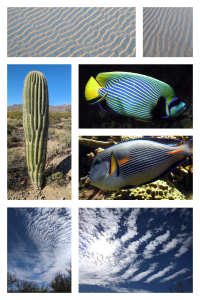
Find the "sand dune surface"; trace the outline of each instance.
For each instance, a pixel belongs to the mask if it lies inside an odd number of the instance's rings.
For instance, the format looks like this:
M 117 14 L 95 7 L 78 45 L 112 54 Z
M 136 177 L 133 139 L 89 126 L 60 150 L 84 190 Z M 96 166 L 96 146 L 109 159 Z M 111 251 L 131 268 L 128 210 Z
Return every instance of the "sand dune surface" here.
M 143 57 L 193 57 L 193 8 L 187 7 L 157 7 L 144 7 L 143 10 Z
M 121 7 L 66 7 L 63 8 L 59 7 L 45 7 L 18 8 L 14 7 L 7 10 L 7 56 L 12 57 L 56 57 L 60 56 L 65 57 L 120 57 L 130 57 L 135 56 L 136 50 L 135 44 L 136 30 L 136 10 L 132 7 L 121 8 Z

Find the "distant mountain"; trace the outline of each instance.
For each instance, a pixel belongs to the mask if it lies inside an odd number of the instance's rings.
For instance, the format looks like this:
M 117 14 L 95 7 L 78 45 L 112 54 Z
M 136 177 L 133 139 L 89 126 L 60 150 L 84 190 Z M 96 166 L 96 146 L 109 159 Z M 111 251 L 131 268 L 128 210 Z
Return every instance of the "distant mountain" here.
M 68 111 L 66 112 L 71 112 L 71 105 L 64 104 L 62 105 L 52 106 L 51 104 L 49 107 L 49 111 L 54 112 L 63 112 Z M 15 105 L 7 106 L 7 112 L 16 111 L 16 110 L 21 111 L 23 111 L 23 105 L 21 104 L 13 104 Z
M 64 104 L 62 105 L 52 106 L 51 104 L 49 107 L 49 111 L 58 112 L 63 112 L 68 111 L 66 112 L 71 112 L 71 105 Z
M 19 111 L 23 111 L 23 105 L 21 104 L 13 104 L 15 105 L 7 106 L 7 112 L 16 111 L 16 110 Z

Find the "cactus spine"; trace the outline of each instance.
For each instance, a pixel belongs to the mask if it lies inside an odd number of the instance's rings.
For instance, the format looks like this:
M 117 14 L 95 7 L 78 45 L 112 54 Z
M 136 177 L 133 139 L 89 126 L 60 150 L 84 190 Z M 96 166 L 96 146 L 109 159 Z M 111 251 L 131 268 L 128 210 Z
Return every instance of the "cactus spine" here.
M 23 95 L 23 125 L 25 134 L 26 148 L 26 157 L 29 174 L 31 179 L 33 183 L 37 188 L 41 187 L 43 178 L 42 177 L 46 159 L 47 143 L 48 132 L 49 112 L 49 106 L 48 91 L 47 82 L 45 76 L 41 72 L 33 71 L 26 76 L 24 84 Z

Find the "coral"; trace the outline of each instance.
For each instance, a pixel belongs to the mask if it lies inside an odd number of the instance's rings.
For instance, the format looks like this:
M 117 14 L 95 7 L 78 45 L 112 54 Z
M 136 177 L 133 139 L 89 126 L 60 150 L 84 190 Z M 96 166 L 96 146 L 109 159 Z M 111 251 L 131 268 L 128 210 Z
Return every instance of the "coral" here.
M 168 185 L 165 181 L 159 180 L 158 181 L 144 185 L 140 187 L 138 187 L 128 190 L 123 190 L 112 193 L 110 200 L 185 200 L 185 196 L 177 189 Z
M 47 82 L 45 76 L 41 72 L 33 71 L 26 76 L 24 84 L 23 95 L 23 124 L 25 136 L 26 144 L 26 156 L 28 169 L 30 177 L 32 182 L 37 188 L 41 187 L 42 183 L 44 166 L 45 166 L 47 146 L 48 129 L 49 115 L 49 106 L 48 91 Z
M 81 183 L 79 185 L 80 190 L 79 193 L 79 199 L 82 200 L 185 200 L 185 196 L 177 189 L 166 182 L 159 179 L 158 181 L 135 188 L 128 190 L 123 190 L 114 192 L 110 192 L 96 187 L 92 186 L 85 182 L 85 184 Z M 192 200 L 192 197 L 189 197 L 188 200 Z M 87 178 L 83 178 L 82 177 L 83 181 Z
M 111 194 L 110 200 L 185 200 L 185 196 L 177 189 L 168 185 L 165 181 L 161 180 L 157 180 L 157 181 L 147 184 L 128 190 L 117 191 L 117 192 Z
M 100 147 L 104 148 L 104 149 L 112 145 L 113 145 L 113 141 L 111 140 L 112 141 L 107 141 L 107 142 L 91 139 L 79 137 L 79 142 L 80 144 L 86 146 L 86 147 L 95 148 L 93 149 Z
M 89 161 L 90 164 L 91 162 L 91 165 L 95 157 L 95 155 L 92 151 L 91 153 L 87 154 Z

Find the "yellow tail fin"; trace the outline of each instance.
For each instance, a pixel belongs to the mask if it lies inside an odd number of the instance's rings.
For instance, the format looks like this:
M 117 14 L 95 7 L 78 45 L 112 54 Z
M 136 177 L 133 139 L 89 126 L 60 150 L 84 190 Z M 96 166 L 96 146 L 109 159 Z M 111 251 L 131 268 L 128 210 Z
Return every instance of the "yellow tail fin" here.
M 98 97 L 100 97 L 100 95 L 98 93 L 98 89 L 101 88 L 101 87 L 96 80 L 92 77 L 91 77 L 87 83 L 85 89 L 85 97 L 87 101 L 94 99 Z

